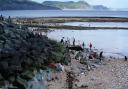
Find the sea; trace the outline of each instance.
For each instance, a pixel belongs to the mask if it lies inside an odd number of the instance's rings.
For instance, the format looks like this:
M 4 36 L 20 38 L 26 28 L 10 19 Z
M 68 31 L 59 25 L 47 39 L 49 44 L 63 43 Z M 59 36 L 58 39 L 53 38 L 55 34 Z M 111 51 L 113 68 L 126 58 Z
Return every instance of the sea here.
M 59 17 L 57 16 L 62 17 L 64 16 L 67 17 L 65 16 L 70 17 L 68 16 L 72 17 L 77 16 L 75 17 L 80 16 L 90 16 L 105 17 L 128 17 L 128 11 L 93 11 L 79 10 L 13 10 L 9 11 L 7 10 L 5 11 L 0 11 L 0 15 L 1 14 L 7 17 L 9 16 L 14 17 Z
M 77 43 L 81 44 L 84 42 L 86 46 L 86 47 L 90 47 L 88 46 L 90 42 L 93 44 L 93 47 L 99 49 L 100 51 L 104 51 L 104 53 L 106 53 L 114 55 L 115 54 L 124 57 L 125 55 L 128 56 L 128 32 L 127 28 L 126 30 L 121 29 L 115 30 L 117 29 L 113 30 L 109 29 L 105 30 L 101 29 L 95 30 L 74 30 L 68 29 L 70 30 L 61 29 L 59 30 L 53 29 L 54 31 L 48 33 L 48 37 L 55 40 L 60 41 L 61 38 L 64 37 L 65 37 L 65 40 L 70 38 L 71 44 L 74 37 L 75 38 Z M 128 11 L 93 11 L 75 10 L 14 10 L 10 11 L 0 11 L 0 15 L 1 14 L 6 17 L 10 16 L 13 17 L 49 17 L 85 17 L 83 16 L 92 17 L 90 16 L 97 17 L 124 17 L 128 18 Z M 128 23 L 127 22 L 123 23 L 119 22 L 118 23 L 108 22 L 104 23 L 98 22 L 99 23 L 95 22 L 72 22 L 68 23 L 64 23 L 64 25 L 78 26 L 79 25 L 87 26 L 104 27 L 104 26 L 109 27 L 128 27 Z

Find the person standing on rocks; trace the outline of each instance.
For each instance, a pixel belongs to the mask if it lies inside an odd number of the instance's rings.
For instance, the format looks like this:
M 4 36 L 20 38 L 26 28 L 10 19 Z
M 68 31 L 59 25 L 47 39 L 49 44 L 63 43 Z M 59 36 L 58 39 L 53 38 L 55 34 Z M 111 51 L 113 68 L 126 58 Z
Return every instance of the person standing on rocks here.
M 4 21 L 4 18 L 1 14 L 0 19 L 0 21 Z
M 65 47 L 68 48 L 69 47 L 68 42 L 69 41 L 65 41 Z
M 90 51 L 92 47 L 92 43 L 90 43 L 89 45 Z
M 127 56 L 125 56 L 125 61 L 127 61 Z
M 85 46 L 85 45 L 84 41 L 82 44 L 83 50 Z
M 73 46 L 75 46 L 75 37 L 73 40 Z
M 103 55 L 103 51 L 101 52 L 100 53 L 99 57 L 100 61 L 102 61 Z
M 68 48 L 70 45 L 70 40 L 71 39 L 67 38 Z
M 64 44 L 64 38 L 63 36 L 60 42 L 60 43 Z

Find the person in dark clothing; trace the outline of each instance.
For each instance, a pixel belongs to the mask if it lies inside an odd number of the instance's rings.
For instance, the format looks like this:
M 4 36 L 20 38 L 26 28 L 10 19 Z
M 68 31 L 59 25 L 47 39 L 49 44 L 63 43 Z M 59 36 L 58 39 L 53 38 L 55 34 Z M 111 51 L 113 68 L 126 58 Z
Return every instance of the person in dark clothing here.
M 7 20 L 8 23 L 12 23 L 12 20 L 10 15 Z
M 90 49 L 90 51 L 92 47 L 92 43 L 89 44 Z
M 125 56 L 125 61 L 127 61 L 127 56 Z
M 82 46 L 84 49 L 85 45 L 84 42 L 83 42 Z
M 60 42 L 60 43 L 64 44 L 64 38 L 63 36 Z
M 4 18 L 1 14 L 0 19 L 0 21 L 4 21 Z
M 103 57 L 103 52 L 104 51 L 100 52 L 99 58 L 100 60 L 101 61 Z
M 73 40 L 73 46 L 75 46 L 75 37 Z

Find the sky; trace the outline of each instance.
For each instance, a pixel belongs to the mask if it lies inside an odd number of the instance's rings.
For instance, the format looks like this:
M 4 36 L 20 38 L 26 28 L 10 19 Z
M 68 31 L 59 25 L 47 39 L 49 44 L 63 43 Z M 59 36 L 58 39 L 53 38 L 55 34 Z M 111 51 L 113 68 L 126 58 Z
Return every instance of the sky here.
M 110 8 L 128 8 L 128 0 L 83 0 L 86 1 L 90 4 L 93 5 L 102 5 L 106 6 Z M 80 1 L 78 0 L 32 0 L 37 2 L 50 1 Z

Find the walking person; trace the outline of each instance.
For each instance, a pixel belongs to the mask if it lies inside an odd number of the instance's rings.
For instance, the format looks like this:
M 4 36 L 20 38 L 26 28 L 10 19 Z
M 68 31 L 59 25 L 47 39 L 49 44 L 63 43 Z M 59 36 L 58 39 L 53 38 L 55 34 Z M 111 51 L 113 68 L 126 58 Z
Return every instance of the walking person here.
M 73 46 L 75 46 L 75 37 L 73 40 Z

